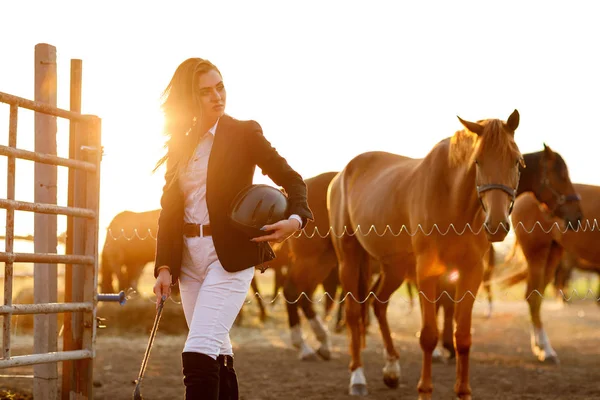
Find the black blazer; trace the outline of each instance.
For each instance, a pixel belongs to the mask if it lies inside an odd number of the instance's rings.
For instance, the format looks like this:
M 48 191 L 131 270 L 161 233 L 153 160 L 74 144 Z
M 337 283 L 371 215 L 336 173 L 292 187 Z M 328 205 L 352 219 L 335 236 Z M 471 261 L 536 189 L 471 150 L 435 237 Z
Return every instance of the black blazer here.
M 252 242 L 231 223 L 228 216 L 230 205 L 239 191 L 252 184 L 255 167 L 259 166 L 264 174 L 269 176 L 274 183 L 284 188 L 287 193 L 289 205 L 286 215 L 297 214 L 303 219 L 303 228 L 309 220 L 314 218 L 307 202 L 307 188 L 301 176 L 289 166 L 287 162 L 271 145 L 263 135 L 260 125 L 254 121 L 241 121 L 224 114 L 219 121 L 208 163 L 206 197 L 212 235 L 217 255 L 224 269 L 230 272 L 239 271 L 273 259 L 275 255 L 269 244 Z M 177 177 L 170 171 L 168 166 L 161 201 L 161 209 L 158 226 L 154 277 L 158 275 L 157 268 L 164 265 L 169 266 L 175 284 L 180 274 L 183 245 L 184 199 Z M 172 179 L 176 180 L 170 185 Z

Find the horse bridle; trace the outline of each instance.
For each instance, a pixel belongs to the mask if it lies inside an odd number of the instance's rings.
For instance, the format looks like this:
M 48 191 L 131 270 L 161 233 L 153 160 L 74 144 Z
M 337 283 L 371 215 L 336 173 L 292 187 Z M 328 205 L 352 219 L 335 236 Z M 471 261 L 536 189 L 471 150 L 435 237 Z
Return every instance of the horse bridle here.
M 547 175 L 547 166 L 542 156 L 543 172 L 542 178 L 540 183 L 542 188 L 547 188 L 554 197 L 556 203 L 554 207 L 551 211 L 551 214 L 554 215 L 557 208 L 569 201 L 580 201 L 581 199 L 580 195 L 576 193 L 568 195 L 564 195 L 556 190 L 550 185 L 550 181 Z
M 511 202 L 509 207 L 508 216 L 512 213 L 515 201 L 521 174 L 519 167 L 517 170 L 517 184 L 515 188 L 510 187 L 506 185 L 494 183 L 490 184 L 480 185 L 476 185 L 477 194 L 483 211 L 487 213 L 487 211 L 482 198 L 482 193 L 492 190 L 499 190 L 503 191 L 509 195 L 511 199 Z
M 511 198 L 511 202 L 509 208 L 509 215 L 511 214 L 513 209 L 516 197 L 517 188 L 512 188 L 506 185 L 500 184 L 488 184 L 484 185 L 477 185 L 476 187 L 479 200 L 483 210 L 487 213 L 482 197 L 482 193 L 492 190 L 501 190 L 508 194 Z

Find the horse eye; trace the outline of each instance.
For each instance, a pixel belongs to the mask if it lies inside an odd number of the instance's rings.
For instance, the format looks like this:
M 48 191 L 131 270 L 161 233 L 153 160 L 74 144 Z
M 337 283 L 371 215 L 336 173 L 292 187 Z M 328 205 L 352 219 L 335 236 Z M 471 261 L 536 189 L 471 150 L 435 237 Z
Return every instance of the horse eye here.
M 477 165 L 479 165 L 479 162 L 476 158 L 475 163 Z

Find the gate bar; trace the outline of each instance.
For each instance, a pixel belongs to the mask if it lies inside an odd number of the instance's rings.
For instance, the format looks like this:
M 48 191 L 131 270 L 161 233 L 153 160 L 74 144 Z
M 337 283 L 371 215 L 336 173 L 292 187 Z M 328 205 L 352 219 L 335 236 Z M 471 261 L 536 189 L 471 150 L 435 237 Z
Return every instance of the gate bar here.
M 80 302 L 82 303 L 52 303 L 30 304 L 14 304 L 11 306 L 0 306 L 0 315 L 7 314 L 19 315 L 43 313 L 44 314 L 70 312 L 91 311 L 93 307 L 93 303 Z
M 51 214 L 68 215 L 77 217 L 96 218 L 96 213 L 92 210 L 85 208 L 70 207 L 58 206 L 53 204 L 43 203 L 36 203 L 4 199 L 0 199 L 0 208 L 12 209 L 20 211 L 27 211 L 44 214 Z
M 75 255 L 66 255 L 51 253 L 16 253 L 0 252 L 0 262 L 48 263 L 53 264 L 65 264 L 69 263 L 76 264 L 94 265 L 95 261 L 93 256 Z
M 94 116 L 87 115 L 58 108 L 45 103 L 30 100 L 2 92 L 0 92 L 0 102 L 9 104 L 49 115 L 76 121 L 86 121 Z
M 63 351 L 28 355 L 16 356 L 6 360 L 0 360 L 0 369 L 14 367 L 56 362 L 68 360 L 72 360 L 89 359 L 93 358 L 93 353 L 89 350 L 77 350 L 75 351 Z
M 46 164 L 82 169 L 88 171 L 95 171 L 96 167 L 93 163 L 50 155 L 14 148 L 11 146 L 0 145 L 0 155 L 18 158 Z

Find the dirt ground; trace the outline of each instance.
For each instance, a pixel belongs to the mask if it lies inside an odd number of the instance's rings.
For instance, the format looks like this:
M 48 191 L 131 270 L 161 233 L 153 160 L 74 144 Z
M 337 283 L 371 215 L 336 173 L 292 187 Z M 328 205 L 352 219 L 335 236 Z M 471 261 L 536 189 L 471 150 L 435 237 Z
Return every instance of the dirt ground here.
M 518 287 L 511 298 L 499 296 L 492 319 L 484 318 L 485 305 L 481 292 L 474 312 L 471 381 L 474 399 L 498 400 L 515 399 L 560 399 L 581 400 L 600 399 L 600 375 L 597 368 L 600 352 L 600 308 L 595 300 L 577 300 L 563 308 L 554 299 L 544 302 L 544 317 L 548 333 L 561 361 L 560 365 L 543 365 L 536 360 L 530 351 L 528 305 L 521 299 L 524 288 Z M 243 322 L 231 330 L 242 399 L 346 399 L 349 380 L 347 342 L 346 333 L 332 334 L 334 358 L 329 361 L 299 362 L 296 351 L 290 345 L 283 299 L 268 307 L 269 317 L 264 323 L 259 321 L 257 304 L 249 295 Z M 153 304 L 147 299 L 132 300 L 119 309 L 117 304 L 99 311 L 99 315 L 107 317 L 107 328 L 98 331 L 95 367 L 95 399 L 131 399 L 153 321 Z M 410 312 L 404 292 L 396 292 L 388 309 L 395 343 L 401 351 L 402 379 L 398 389 L 389 389 L 383 383 L 381 370 L 383 366 L 382 344 L 376 320 L 371 324 L 363 357 L 369 389 L 368 399 L 417 399 L 416 386 L 420 375 L 421 353 L 416 334 L 420 326 L 418 306 Z M 180 354 L 185 340 L 184 325 L 178 305 L 169 300 L 150 358 L 142 388 L 144 399 L 182 399 L 183 395 Z M 452 399 L 455 369 L 453 364 L 434 364 L 434 399 Z M 24 393 L 32 391 L 32 380 L 24 378 L 0 378 L 0 398 L 12 398 L 2 394 L 2 388 Z M 31 334 L 22 333 L 13 336 L 13 355 L 31 353 L 32 339 Z M 30 366 L 0 372 L 4 374 L 32 374 Z M 304 322 L 305 333 L 310 343 L 316 345 L 314 337 Z M 322 304 L 316 304 L 317 310 L 322 311 Z

